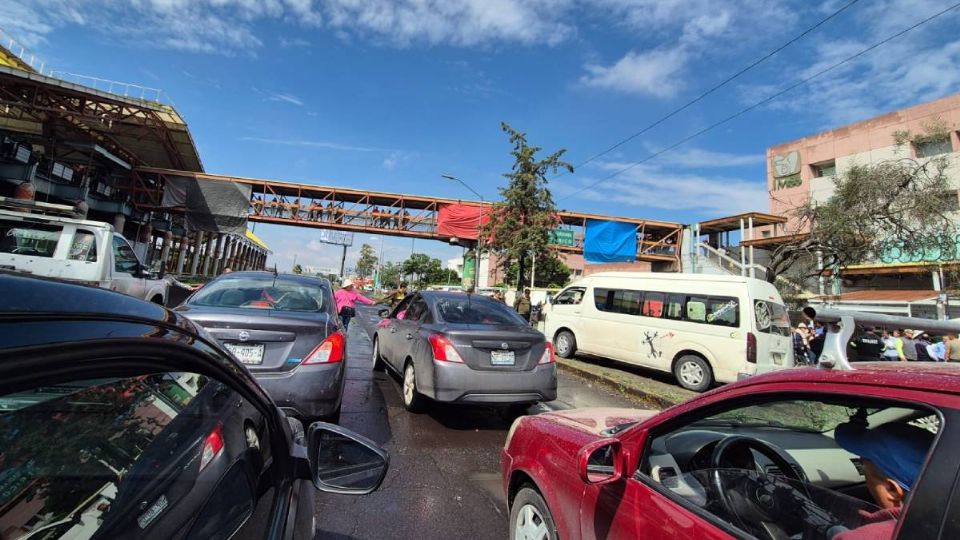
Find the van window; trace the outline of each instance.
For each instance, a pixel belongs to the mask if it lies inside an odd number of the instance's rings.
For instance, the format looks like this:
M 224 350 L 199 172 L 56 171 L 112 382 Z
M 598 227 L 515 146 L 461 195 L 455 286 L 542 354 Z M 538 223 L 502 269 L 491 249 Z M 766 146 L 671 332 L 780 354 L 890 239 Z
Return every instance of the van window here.
M 553 305 L 575 305 L 580 304 L 585 292 L 585 288 L 579 287 L 575 287 L 563 291 L 553 299 Z
M 666 297 L 665 293 L 655 292 L 646 292 L 644 296 L 641 315 L 649 317 L 655 317 L 659 318 L 663 316 L 664 308 Z
M 97 253 L 96 236 L 91 232 L 83 230 L 77 230 L 74 237 L 68 256 L 68 260 L 74 260 L 88 262 L 95 262 L 97 259 Z
M 617 289 L 594 289 L 594 298 L 597 309 L 601 311 L 634 315 L 640 315 L 643 293 L 640 291 Z
M 0 226 L 0 252 L 14 254 L 49 258 L 53 257 L 62 231 L 62 227 L 50 224 L 30 223 L 15 221 L 1 221 Z
M 723 326 L 739 327 L 739 301 L 735 298 L 727 297 L 692 296 L 687 298 L 686 309 L 686 320 L 693 322 L 697 322 Z
M 684 295 L 672 294 L 668 296 L 666 303 L 663 317 L 669 319 L 679 320 L 683 318 Z
M 759 332 L 777 335 L 787 336 L 791 335 L 790 320 L 786 308 L 782 305 L 772 302 L 764 300 L 756 300 L 754 304 L 754 310 L 757 329 Z

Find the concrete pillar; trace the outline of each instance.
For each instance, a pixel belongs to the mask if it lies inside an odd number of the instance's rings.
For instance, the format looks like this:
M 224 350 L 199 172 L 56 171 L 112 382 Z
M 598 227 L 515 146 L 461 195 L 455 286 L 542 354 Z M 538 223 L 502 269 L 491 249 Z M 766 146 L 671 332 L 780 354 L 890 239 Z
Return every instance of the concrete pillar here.
M 257 264 L 256 269 L 259 270 L 263 270 L 264 268 L 264 253 L 261 249 L 258 253 L 257 260 Z
M 235 264 L 238 270 L 246 270 L 246 257 L 248 245 L 245 242 L 241 240 L 241 243 L 239 247 L 237 252 Z
M 202 274 L 206 276 L 210 275 L 210 266 L 215 257 L 215 249 L 216 235 L 213 233 L 207 233 L 207 240 L 204 252 L 204 255 L 202 267 Z
M 204 232 L 198 230 L 195 234 L 193 244 L 193 256 L 191 260 L 190 273 L 192 275 L 197 275 L 199 270 L 201 254 L 203 243 Z
M 236 263 L 236 256 L 240 243 L 240 238 L 235 236 L 231 236 L 231 240 L 229 244 L 225 260 L 225 266 L 235 271 L 238 270 Z
M 163 238 L 163 243 L 160 256 L 160 271 L 161 275 L 165 275 L 167 273 L 168 263 L 168 259 L 170 255 L 170 252 L 173 241 L 173 233 L 170 231 L 165 231 Z
M 113 224 L 114 230 L 118 233 L 122 235 L 124 230 L 126 217 L 122 214 L 116 214 L 114 217 Z
M 222 273 L 228 268 L 232 268 L 229 264 L 230 251 L 234 241 L 232 235 L 225 235 L 223 247 L 222 251 L 218 258 L 219 264 L 218 273 Z
M 176 274 L 182 274 L 184 270 L 184 266 L 187 254 L 189 250 L 189 239 L 187 235 L 183 235 L 180 239 L 177 257 L 176 270 Z
M 220 265 L 220 261 L 222 257 L 224 234 L 220 233 L 217 233 L 215 246 L 208 261 L 209 270 L 209 274 L 215 276 L 219 274 Z

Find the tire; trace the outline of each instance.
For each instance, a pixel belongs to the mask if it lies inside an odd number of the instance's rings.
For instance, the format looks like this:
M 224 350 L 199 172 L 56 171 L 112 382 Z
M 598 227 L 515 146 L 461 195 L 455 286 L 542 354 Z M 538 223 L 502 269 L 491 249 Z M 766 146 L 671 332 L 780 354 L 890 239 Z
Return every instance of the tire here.
M 554 338 L 554 347 L 557 355 L 563 358 L 572 358 L 576 352 L 576 339 L 572 332 L 567 330 L 559 331 Z
M 527 486 L 520 489 L 515 498 L 510 513 L 510 540 L 558 540 L 558 535 L 555 523 L 545 501 L 539 493 L 533 488 Z
M 373 365 L 372 369 L 376 372 L 381 372 L 385 371 L 385 363 L 379 349 L 379 339 L 375 335 L 373 342 Z
M 424 411 L 426 398 L 417 390 L 416 376 L 413 362 L 411 361 L 405 365 L 401 385 L 401 395 L 404 406 L 407 411 L 414 413 L 418 413 Z
M 704 392 L 712 386 L 714 381 L 712 370 L 706 360 L 696 355 L 689 354 L 680 357 L 675 364 L 673 372 L 678 383 L 684 388 L 697 392 Z

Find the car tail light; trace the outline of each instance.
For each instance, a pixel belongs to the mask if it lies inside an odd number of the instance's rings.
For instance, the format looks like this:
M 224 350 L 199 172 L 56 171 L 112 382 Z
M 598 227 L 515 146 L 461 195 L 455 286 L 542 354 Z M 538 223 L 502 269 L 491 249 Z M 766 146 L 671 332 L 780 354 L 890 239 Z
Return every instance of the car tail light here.
M 437 361 L 448 362 L 463 363 L 463 360 L 451 342 L 445 337 L 439 334 L 431 334 L 428 339 L 432 347 L 434 360 Z
M 304 360 L 302 364 L 319 364 L 340 362 L 344 359 L 345 340 L 343 334 L 339 331 L 331 334 L 312 351 Z
M 201 454 L 199 466 L 199 471 L 201 471 L 224 449 L 224 442 L 222 432 L 222 424 L 218 423 L 212 431 L 207 436 L 204 442 Z
M 757 345 L 756 336 L 751 332 L 747 332 L 746 357 L 746 361 L 749 363 L 756 364 L 757 360 Z
M 545 348 L 544 352 L 539 361 L 538 364 L 549 364 L 555 362 L 555 358 L 554 353 L 555 353 L 553 344 L 548 341 L 545 344 Z

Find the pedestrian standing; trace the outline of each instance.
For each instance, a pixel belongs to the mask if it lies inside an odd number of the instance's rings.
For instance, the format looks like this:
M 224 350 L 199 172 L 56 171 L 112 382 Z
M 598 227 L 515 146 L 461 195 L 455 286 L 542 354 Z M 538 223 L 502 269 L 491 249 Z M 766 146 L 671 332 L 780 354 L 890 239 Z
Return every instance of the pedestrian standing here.
M 881 359 L 881 353 L 883 348 L 883 344 L 880 337 L 873 328 L 867 328 L 851 345 L 856 351 L 856 361 L 876 361 Z
M 822 352 L 825 342 L 825 328 L 822 323 L 818 321 L 814 321 L 812 331 L 809 335 L 808 341 L 814 360 L 815 365 Z
M 902 342 L 902 352 L 907 361 L 918 361 L 917 354 L 916 341 L 914 338 L 914 331 L 907 329 L 903 330 L 901 338 Z
M 795 359 L 796 364 L 802 363 L 805 365 L 811 365 L 813 362 L 813 357 L 808 338 L 809 332 L 806 326 L 801 324 L 795 327 L 793 335 L 793 344 Z
M 900 356 L 897 345 L 897 339 L 894 335 L 896 331 L 894 333 L 884 330 L 882 336 L 883 347 L 882 352 L 882 359 L 888 361 L 900 361 Z
M 956 334 L 949 334 L 946 338 L 948 339 L 946 346 L 947 351 L 946 358 L 948 362 L 960 362 L 960 340 Z
M 531 309 L 530 292 L 530 288 L 524 288 L 522 294 L 514 301 L 514 308 L 520 316 L 529 322 L 530 318 Z
M 921 333 L 915 341 L 915 352 L 917 357 L 917 361 L 925 361 L 927 362 L 934 361 L 933 357 L 929 354 L 928 349 L 931 345 L 929 335 L 925 333 Z
M 375 302 L 356 291 L 352 281 L 348 279 L 344 279 L 341 284 L 341 288 L 334 293 L 337 311 L 342 321 L 344 330 L 347 331 L 351 320 L 356 314 L 355 308 L 357 302 L 369 305 L 375 304 Z
M 946 336 L 928 346 L 928 353 L 934 361 L 941 362 L 945 361 L 946 357 L 946 342 L 945 344 Z

